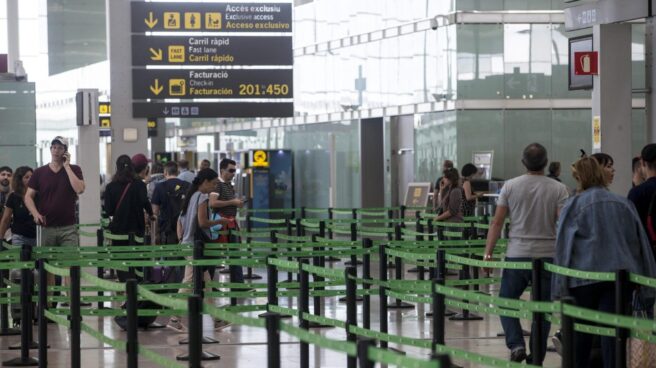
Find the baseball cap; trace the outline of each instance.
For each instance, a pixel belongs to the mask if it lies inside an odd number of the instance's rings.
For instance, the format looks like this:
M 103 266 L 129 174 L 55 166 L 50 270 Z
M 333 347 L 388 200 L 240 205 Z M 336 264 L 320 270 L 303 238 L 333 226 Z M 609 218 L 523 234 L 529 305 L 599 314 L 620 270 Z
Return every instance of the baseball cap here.
M 131 160 L 134 167 L 137 168 L 141 167 L 142 168 L 146 166 L 151 160 L 150 160 L 143 154 L 139 153 L 132 156 Z
M 68 140 L 65 138 L 60 136 L 56 136 L 51 142 L 51 145 L 58 144 L 59 144 L 67 148 L 68 146 Z
M 656 143 L 650 143 L 652 144 L 648 144 L 642 149 L 641 153 L 641 157 L 643 161 L 647 162 L 652 163 L 656 162 Z

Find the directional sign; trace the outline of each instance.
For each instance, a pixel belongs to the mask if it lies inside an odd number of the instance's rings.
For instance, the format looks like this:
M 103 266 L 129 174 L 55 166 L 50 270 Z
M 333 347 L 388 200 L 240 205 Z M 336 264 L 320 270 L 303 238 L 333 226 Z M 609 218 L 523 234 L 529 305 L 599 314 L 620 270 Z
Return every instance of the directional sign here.
M 133 66 L 159 65 L 293 65 L 292 37 L 284 36 L 251 36 L 247 37 L 239 36 L 178 36 L 156 37 L 141 35 L 132 35 L 132 62 Z
M 166 117 L 203 118 L 214 117 L 237 118 L 270 117 L 289 117 L 293 116 L 293 103 L 273 103 L 269 102 L 255 103 L 234 103 L 230 102 L 220 103 L 211 102 L 205 103 L 200 102 L 178 103 L 135 102 L 133 105 L 133 116 L 139 118 L 146 117 L 150 118 L 159 117 Z
M 292 3 L 211 3 L 179 2 L 175 3 L 134 1 L 130 4 L 132 8 L 131 17 L 132 32 L 139 33 L 154 31 L 179 32 L 201 31 L 206 32 L 292 32 Z
M 144 70 L 133 70 L 133 99 L 191 98 L 195 99 L 220 98 L 289 98 L 293 97 L 292 85 L 294 72 L 290 69 L 256 69 L 202 70 L 173 70 L 169 69 L 163 70 L 148 69 Z
M 147 121 L 147 133 L 149 138 L 152 137 L 156 137 L 157 135 L 157 129 L 158 125 L 157 120 L 156 118 L 148 118 Z
M 629 1 L 623 0 L 599 0 L 592 3 L 586 3 L 565 9 L 565 26 L 568 31 L 592 27 L 593 25 L 614 23 L 649 17 L 651 15 L 649 10 L 650 6 L 649 1 L 641 1 L 633 0 Z

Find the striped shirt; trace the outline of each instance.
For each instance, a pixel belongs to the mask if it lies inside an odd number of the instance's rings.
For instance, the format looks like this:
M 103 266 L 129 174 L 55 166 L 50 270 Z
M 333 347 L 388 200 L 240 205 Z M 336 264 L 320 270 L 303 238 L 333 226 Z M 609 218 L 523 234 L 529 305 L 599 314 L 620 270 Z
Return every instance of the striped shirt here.
M 220 179 L 217 188 L 218 195 L 218 199 L 222 201 L 228 201 L 236 198 L 235 191 L 233 185 L 229 182 L 225 182 Z M 226 206 L 226 207 L 217 208 L 217 212 L 223 217 L 235 217 L 237 214 L 237 206 Z

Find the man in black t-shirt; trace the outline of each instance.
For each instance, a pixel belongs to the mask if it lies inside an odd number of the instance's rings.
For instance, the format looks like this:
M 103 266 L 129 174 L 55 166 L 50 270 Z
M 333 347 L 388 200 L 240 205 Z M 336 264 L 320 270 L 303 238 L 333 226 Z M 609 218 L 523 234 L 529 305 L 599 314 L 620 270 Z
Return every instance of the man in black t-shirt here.
M 159 237 L 160 237 L 159 244 L 175 244 L 179 242 L 176 231 L 177 223 L 184 197 L 187 192 L 189 187 L 189 183 L 177 178 L 179 171 L 177 162 L 171 161 L 166 164 L 164 171 L 165 181 L 157 184 L 153 193 L 152 202 L 151 200 L 154 215 L 158 217 Z
M 217 188 L 217 192 L 210 195 L 211 197 L 216 196 L 215 199 L 211 199 L 210 202 L 215 210 L 219 213 L 221 217 L 234 220 L 228 225 L 224 229 L 233 229 L 238 230 L 236 218 L 237 213 L 237 209 L 243 207 L 243 201 L 236 198 L 235 190 L 232 184 L 236 171 L 236 161 L 226 158 L 221 161 L 220 166 L 220 178 Z M 243 282 L 243 271 L 241 266 L 229 266 L 231 282 Z M 230 242 L 231 238 L 220 237 L 221 242 Z M 233 237 L 232 241 L 236 241 Z

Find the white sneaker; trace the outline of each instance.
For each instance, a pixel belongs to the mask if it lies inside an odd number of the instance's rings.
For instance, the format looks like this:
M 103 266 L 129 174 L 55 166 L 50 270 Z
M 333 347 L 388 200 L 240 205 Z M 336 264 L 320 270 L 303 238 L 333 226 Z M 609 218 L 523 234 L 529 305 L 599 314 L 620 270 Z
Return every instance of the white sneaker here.
M 232 325 L 232 323 L 224 320 L 220 320 L 218 319 L 214 321 L 214 330 L 216 331 L 220 331 Z
M 168 323 L 166 327 L 175 331 L 179 333 L 184 333 L 188 332 L 188 330 L 186 326 L 179 320 L 174 318 L 170 318 Z

